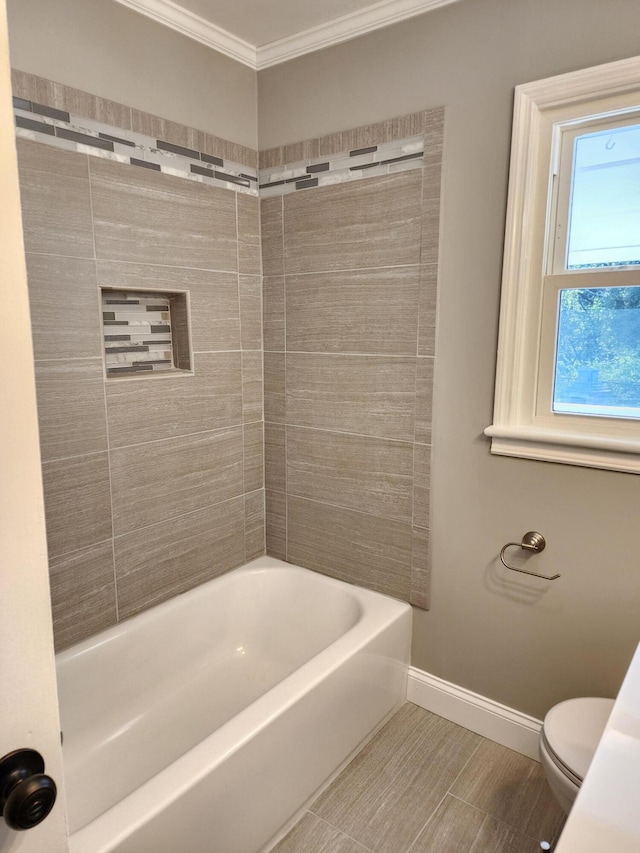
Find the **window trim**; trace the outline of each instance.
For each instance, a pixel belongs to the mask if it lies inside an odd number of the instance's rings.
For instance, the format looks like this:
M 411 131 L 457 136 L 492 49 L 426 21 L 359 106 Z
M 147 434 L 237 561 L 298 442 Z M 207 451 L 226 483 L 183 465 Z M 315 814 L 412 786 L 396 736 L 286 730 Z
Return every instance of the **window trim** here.
M 555 203 L 552 180 L 558 164 L 550 161 L 560 125 L 582 124 L 601 116 L 619 113 L 621 118 L 638 110 L 640 106 L 640 56 L 516 87 L 505 240 L 493 424 L 485 429 L 493 454 L 640 473 L 640 425 L 633 420 L 637 437 L 633 436 L 628 421 L 623 428 L 611 418 L 589 419 L 598 422 L 598 433 L 583 429 L 580 422 L 587 419 L 579 416 L 550 414 L 541 419 L 536 414 L 545 273 L 550 251 L 545 226 Z

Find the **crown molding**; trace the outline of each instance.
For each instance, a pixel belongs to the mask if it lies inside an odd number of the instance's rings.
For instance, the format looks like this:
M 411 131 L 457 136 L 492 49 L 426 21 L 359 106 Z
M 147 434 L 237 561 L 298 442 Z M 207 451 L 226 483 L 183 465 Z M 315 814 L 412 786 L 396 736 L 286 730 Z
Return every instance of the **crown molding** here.
M 460 0 L 384 0 L 368 7 L 282 39 L 263 45 L 257 49 L 257 69 L 261 70 L 311 52 L 344 42 L 365 34 L 443 6 L 449 5 Z
M 384 0 L 368 7 L 287 37 L 257 47 L 185 9 L 171 0 L 115 0 L 120 3 L 217 51 L 256 70 L 261 70 L 314 51 L 328 47 L 455 2 L 460 0 Z
M 256 47 L 169 0 L 115 0 L 120 4 L 132 9 L 180 33 L 256 70 L 257 70 L 257 52 Z

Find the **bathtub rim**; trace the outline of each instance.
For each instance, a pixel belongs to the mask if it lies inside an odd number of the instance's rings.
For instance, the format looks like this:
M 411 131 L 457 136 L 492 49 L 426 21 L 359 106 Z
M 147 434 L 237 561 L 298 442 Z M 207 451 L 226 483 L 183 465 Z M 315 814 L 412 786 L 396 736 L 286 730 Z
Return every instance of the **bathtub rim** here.
M 384 593 L 372 590 L 317 571 L 284 561 L 278 558 L 262 555 L 227 571 L 138 613 L 64 649 L 55 654 L 56 668 L 67 664 L 76 657 L 88 652 L 95 647 L 111 641 L 127 633 L 132 623 L 136 625 L 151 624 L 162 619 L 164 613 L 181 609 L 215 584 L 229 584 L 238 575 L 265 573 L 271 570 L 286 571 L 299 575 L 310 575 L 337 586 L 352 594 L 361 608 L 358 620 L 353 627 L 358 624 L 362 616 L 364 602 L 375 608 L 381 606 L 375 602 L 380 597 L 388 602 L 393 602 L 405 609 L 411 607 L 407 602 Z

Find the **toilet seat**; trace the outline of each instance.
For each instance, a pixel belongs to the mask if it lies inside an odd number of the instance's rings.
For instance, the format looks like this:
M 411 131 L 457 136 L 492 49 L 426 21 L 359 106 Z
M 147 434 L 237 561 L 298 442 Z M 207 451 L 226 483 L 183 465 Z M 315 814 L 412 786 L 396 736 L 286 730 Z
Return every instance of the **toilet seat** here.
M 557 754 L 550 745 L 543 729 L 541 733 L 541 747 L 546 751 L 546 755 L 556 767 L 563 776 L 577 788 L 579 788 L 582 782 L 582 779 L 572 772 L 569 766 L 563 762 L 561 758 Z
M 558 768 L 573 784 L 580 787 L 597 747 L 614 704 L 614 700 L 590 697 L 573 699 L 562 702 L 550 709 L 544 720 L 541 735 L 541 739 L 551 759 Z

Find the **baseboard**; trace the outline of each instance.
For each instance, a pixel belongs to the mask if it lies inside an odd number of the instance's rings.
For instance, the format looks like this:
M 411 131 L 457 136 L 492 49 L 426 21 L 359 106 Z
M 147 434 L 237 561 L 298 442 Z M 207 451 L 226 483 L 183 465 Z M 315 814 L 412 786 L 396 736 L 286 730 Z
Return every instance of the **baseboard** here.
M 439 678 L 414 667 L 410 667 L 408 676 L 407 699 L 417 705 L 528 757 L 538 760 L 538 741 L 542 723 L 534 718 L 480 695 Z

